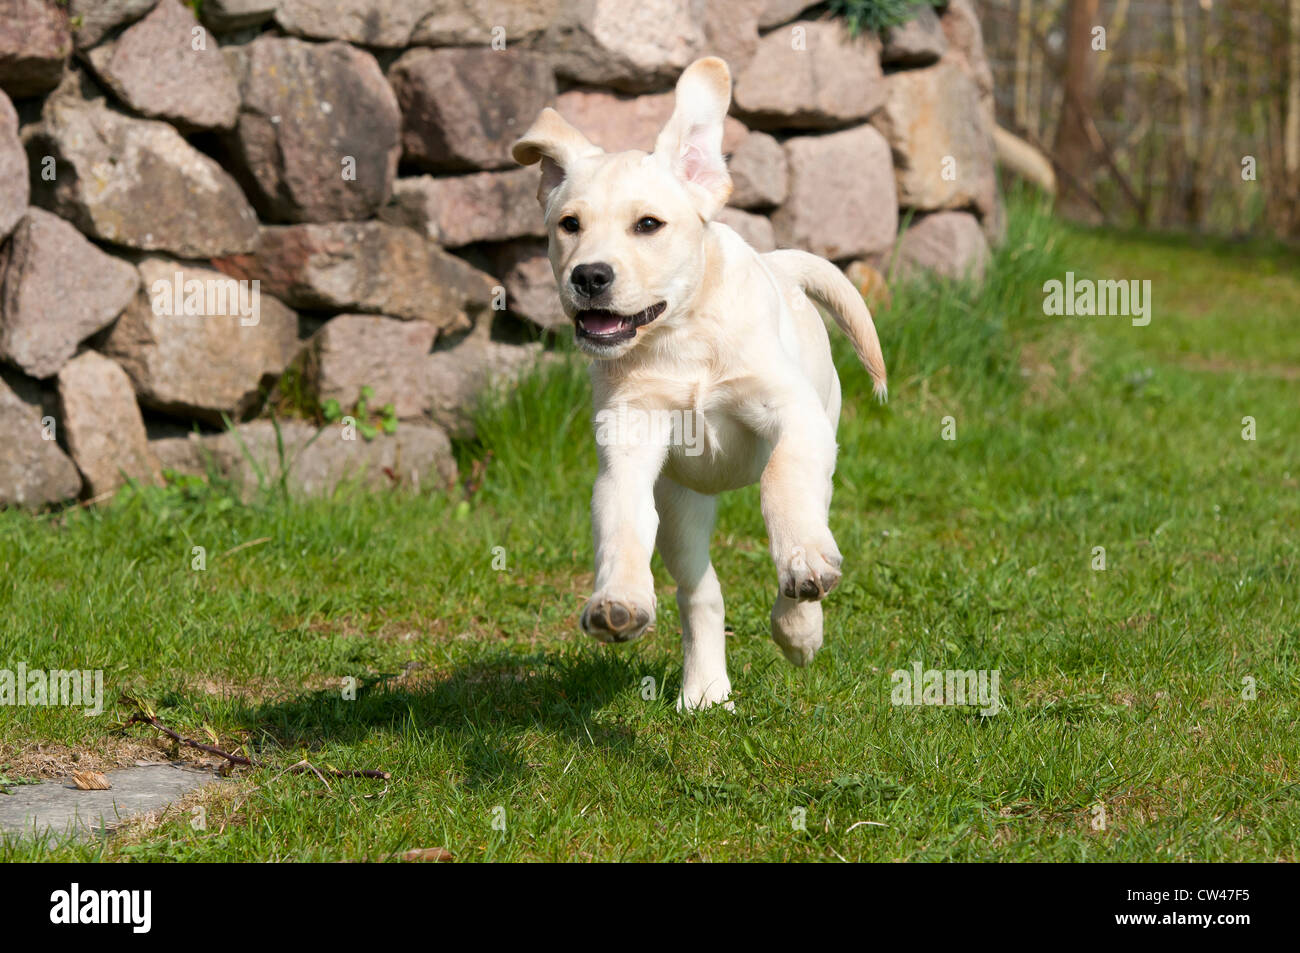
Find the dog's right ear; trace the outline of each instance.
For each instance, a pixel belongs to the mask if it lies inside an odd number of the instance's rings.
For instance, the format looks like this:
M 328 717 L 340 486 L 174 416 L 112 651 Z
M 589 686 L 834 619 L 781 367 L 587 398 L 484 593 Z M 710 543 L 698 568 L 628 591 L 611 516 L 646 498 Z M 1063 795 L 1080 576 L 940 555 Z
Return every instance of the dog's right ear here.
M 555 110 L 547 106 L 528 130 L 512 147 L 512 155 L 516 162 L 526 166 L 540 161 L 542 174 L 538 194 L 539 202 L 545 207 L 551 191 L 564 180 L 567 171 L 577 159 L 601 154 L 601 150 L 593 144 Z

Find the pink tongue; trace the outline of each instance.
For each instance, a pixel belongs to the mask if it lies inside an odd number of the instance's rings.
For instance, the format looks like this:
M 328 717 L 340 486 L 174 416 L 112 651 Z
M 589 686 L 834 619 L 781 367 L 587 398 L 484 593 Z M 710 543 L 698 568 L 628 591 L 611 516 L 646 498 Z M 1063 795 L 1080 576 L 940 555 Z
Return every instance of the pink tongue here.
M 585 329 L 591 333 L 602 334 L 609 333 L 619 330 L 622 326 L 622 320 L 619 316 L 611 315 L 588 315 L 583 317 L 582 322 Z

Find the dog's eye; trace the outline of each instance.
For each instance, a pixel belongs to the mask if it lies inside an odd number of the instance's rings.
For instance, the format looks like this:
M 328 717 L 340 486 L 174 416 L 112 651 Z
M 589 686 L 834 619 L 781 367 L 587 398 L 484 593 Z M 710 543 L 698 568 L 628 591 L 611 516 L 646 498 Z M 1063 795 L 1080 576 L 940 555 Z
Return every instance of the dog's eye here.
M 559 220 L 559 227 L 568 234 L 576 233 L 580 227 L 579 221 L 574 215 L 567 215 Z
M 646 216 L 639 219 L 634 226 L 634 231 L 639 234 L 650 234 L 655 232 L 664 226 L 664 222 L 651 216 Z

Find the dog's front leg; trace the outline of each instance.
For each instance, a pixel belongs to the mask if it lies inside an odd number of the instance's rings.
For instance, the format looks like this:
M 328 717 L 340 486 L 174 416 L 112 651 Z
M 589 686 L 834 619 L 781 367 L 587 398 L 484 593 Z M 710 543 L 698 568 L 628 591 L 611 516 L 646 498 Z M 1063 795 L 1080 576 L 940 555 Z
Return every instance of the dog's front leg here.
M 780 594 L 792 601 L 819 600 L 833 589 L 840 579 L 842 558 L 827 524 L 836 451 L 834 428 L 810 385 L 779 396 L 765 403 L 768 425 L 765 429 L 773 448 L 760 480 L 763 514 L 769 535 L 771 552 L 777 569 Z
M 659 521 L 652 492 L 667 453 L 667 445 L 652 441 L 599 447 L 600 466 L 593 490 L 592 518 L 596 563 L 594 595 L 586 603 L 580 620 L 584 632 L 605 642 L 623 642 L 639 637 L 654 619 L 656 604 L 650 561 Z

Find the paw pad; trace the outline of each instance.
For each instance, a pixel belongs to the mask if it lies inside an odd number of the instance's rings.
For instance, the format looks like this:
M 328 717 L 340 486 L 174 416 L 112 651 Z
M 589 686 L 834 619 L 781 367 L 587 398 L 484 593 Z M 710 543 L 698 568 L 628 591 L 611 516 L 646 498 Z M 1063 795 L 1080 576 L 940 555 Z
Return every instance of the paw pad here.
M 601 641 L 610 642 L 629 641 L 641 635 L 653 619 L 653 612 L 630 601 L 609 597 L 594 597 L 586 603 L 580 623 L 585 633 Z

